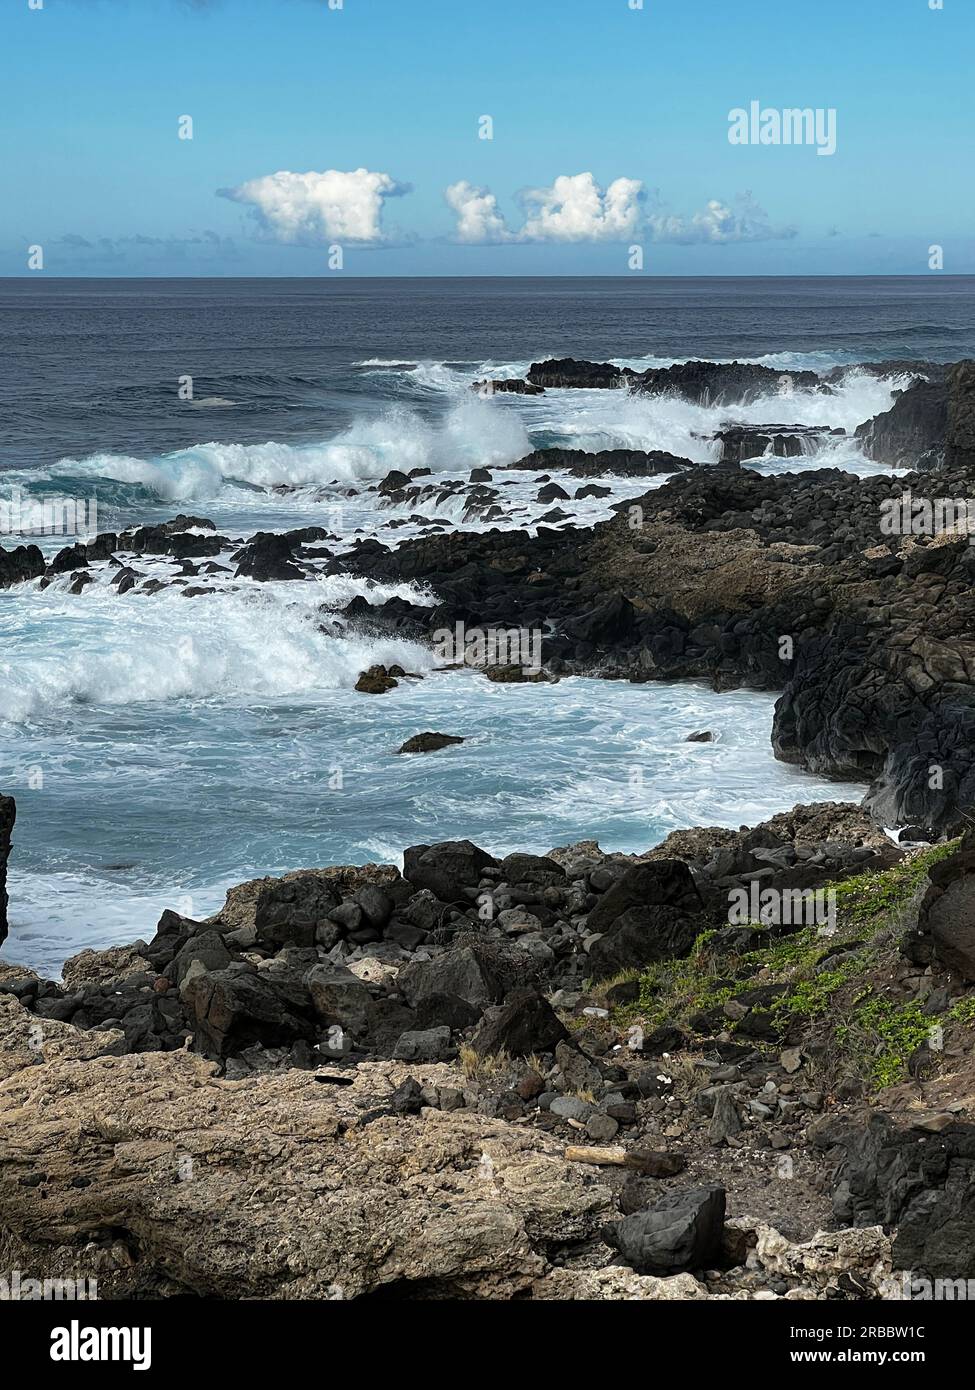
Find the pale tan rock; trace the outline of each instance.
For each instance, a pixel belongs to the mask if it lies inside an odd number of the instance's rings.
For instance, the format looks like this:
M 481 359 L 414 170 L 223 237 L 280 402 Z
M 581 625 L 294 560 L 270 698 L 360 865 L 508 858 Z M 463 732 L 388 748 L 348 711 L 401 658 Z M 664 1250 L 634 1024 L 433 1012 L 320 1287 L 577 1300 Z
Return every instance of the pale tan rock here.
M 0 1088 L 0 1262 L 11 1268 L 58 1268 L 87 1248 L 121 1240 L 133 1262 L 100 1273 L 101 1297 L 186 1290 L 220 1298 L 352 1298 L 397 1282 L 428 1295 L 503 1298 L 528 1290 L 546 1272 L 545 1252 L 555 1244 L 590 1239 L 611 1213 L 611 1194 L 593 1170 L 565 1163 L 556 1143 L 544 1134 L 466 1111 L 367 1116 L 383 1109 L 394 1087 L 411 1074 L 423 1085 L 447 1085 L 456 1074 L 444 1065 L 362 1064 L 349 1088 L 326 1085 L 300 1070 L 256 1075 L 234 1083 L 217 1077 L 214 1065 L 189 1052 L 94 1057 L 116 1036 L 46 1022 L 40 1055 L 29 1039 L 38 1022 L 9 996 L 0 996 L 0 1052 L 6 1077 Z M 43 1185 L 24 1187 L 18 1178 L 45 1173 Z
M 663 1278 L 640 1275 L 628 1268 L 611 1266 L 603 1269 L 589 1270 L 555 1269 L 532 1286 L 532 1299 L 544 1301 L 594 1300 L 635 1301 L 681 1301 L 704 1300 L 709 1297 L 707 1289 L 689 1273 Z
M 365 983 L 383 984 L 388 985 L 396 978 L 399 972 L 399 966 L 373 957 L 366 957 L 349 965 L 352 973 Z
M 123 1033 L 114 1030 L 80 1031 L 68 1024 L 41 1018 L 28 1012 L 10 995 L 0 994 L 0 1081 L 28 1069 L 67 1059 L 93 1059 L 122 1045 Z M 4 1180 L 3 1165 L 0 1161 L 0 1182 Z M 0 1146 L 0 1157 L 6 1159 L 7 1155 Z
M 19 978 L 29 978 L 34 979 L 38 978 L 36 972 L 29 968 L 10 961 L 0 960 L 0 983 Z
M 892 1267 L 891 1239 L 884 1234 L 882 1227 L 849 1228 L 833 1232 L 819 1232 L 808 1241 L 794 1244 L 769 1225 L 756 1225 L 757 1239 L 753 1257 L 766 1270 L 779 1275 L 809 1280 L 822 1286 L 841 1273 L 857 1272 L 879 1290 L 890 1275 Z
M 68 959 L 63 966 L 62 977 L 65 988 L 70 991 L 113 982 L 137 973 L 142 973 L 153 970 L 147 960 L 139 951 L 146 943 L 138 941 L 131 944 L 99 950 L 87 949 Z

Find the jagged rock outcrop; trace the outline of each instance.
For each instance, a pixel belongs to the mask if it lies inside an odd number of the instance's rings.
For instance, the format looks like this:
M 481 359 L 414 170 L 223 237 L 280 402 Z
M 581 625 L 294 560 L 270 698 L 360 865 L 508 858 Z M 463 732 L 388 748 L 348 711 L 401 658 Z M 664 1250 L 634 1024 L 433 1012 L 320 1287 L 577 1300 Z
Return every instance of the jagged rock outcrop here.
M 470 390 L 483 394 L 506 393 L 529 395 L 539 395 L 544 393 L 544 388 L 529 381 L 519 378 L 506 378 L 502 379 L 490 379 L 474 382 Z
M 507 465 L 506 471 L 563 470 L 578 478 L 611 476 L 630 477 L 642 477 L 699 467 L 690 460 L 661 450 L 646 451 L 623 449 L 602 450 L 594 453 L 572 448 L 547 447 L 536 450 L 514 463 Z
M 306 575 L 296 562 L 299 539 L 292 533 L 280 535 L 258 531 L 251 539 L 248 544 L 234 554 L 233 559 L 237 564 L 236 577 L 246 577 L 262 582 L 305 579 Z M 322 537 L 328 534 L 323 531 Z
M 42 576 L 45 571 L 45 563 L 42 551 L 35 545 L 21 545 L 7 551 L 0 545 L 0 588 L 7 588 L 19 583 Z
M 805 370 L 785 372 L 759 364 L 734 362 L 687 361 L 664 368 L 655 368 L 636 375 L 634 382 L 635 389 L 652 394 L 671 393 L 701 405 L 722 405 L 745 404 L 759 397 L 801 390 L 814 390 L 831 395 L 832 389 L 814 372 Z
M 949 465 L 975 466 L 975 361 L 964 360 L 953 365 L 947 373 L 949 392 L 946 437 L 946 451 Z
M 567 358 L 563 359 L 553 359 L 531 364 L 527 376 L 529 383 L 544 388 L 612 389 L 621 386 L 625 378 L 623 370 L 612 363 L 595 363 Z
M 11 848 L 11 839 L 16 817 L 16 803 L 12 797 L 0 794 L 0 945 L 4 942 L 8 934 L 7 912 L 9 900 L 6 886 L 7 878 L 7 866 Z
M 813 371 L 796 371 L 787 373 L 758 364 L 734 362 L 688 361 L 665 368 L 651 368 L 641 373 L 609 363 L 596 363 L 568 358 L 532 363 L 527 376 L 528 382 L 544 388 L 611 389 L 627 386 L 638 391 L 654 394 L 671 393 L 703 405 L 743 404 L 762 396 L 800 389 L 817 390 L 829 395 L 833 388 Z
M 896 1228 L 891 1249 L 894 1268 L 940 1278 L 975 1278 L 975 1126 L 959 1121 L 935 1130 L 899 1127 L 887 1114 L 875 1113 L 861 1119 L 827 1119 L 816 1134 L 818 1147 L 832 1150 L 840 1159 L 833 1200 L 836 1219 L 844 1224 L 869 1226 L 879 1222 L 887 1229 Z
M 907 957 L 923 967 L 937 962 L 965 983 L 975 983 L 975 832 L 968 831 L 955 855 L 932 866 L 929 872 L 930 885 L 920 905 L 917 922 L 905 939 L 903 950 Z
M 828 427 L 772 425 L 735 425 L 718 432 L 714 438 L 721 443 L 720 465 L 725 466 L 737 466 L 749 460 L 770 454 L 776 457 L 791 458 L 800 457 L 821 448 L 832 439 L 844 437 L 845 431 Z
M 945 383 L 918 380 L 900 394 L 890 409 L 858 427 L 855 435 L 869 457 L 893 467 L 927 468 L 935 466 L 943 457 L 948 416 L 949 388 Z

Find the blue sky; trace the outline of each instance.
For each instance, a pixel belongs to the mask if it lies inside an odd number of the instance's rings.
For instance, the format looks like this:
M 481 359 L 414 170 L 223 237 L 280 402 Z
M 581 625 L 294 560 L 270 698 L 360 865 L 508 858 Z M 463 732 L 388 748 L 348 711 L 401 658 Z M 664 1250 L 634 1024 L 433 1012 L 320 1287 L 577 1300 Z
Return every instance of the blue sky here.
M 328 275 L 329 247 L 338 245 L 348 274 L 626 274 L 633 245 L 641 246 L 645 274 L 926 274 L 930 245 L 943 245 L 946 273 L 975 273 L 975 106 L 970 99 L 975 10 L 973 0 L 856 0 L 651 0 L 577 0 L 345 0 L 334 10 L 325 0 L 44 0 L 4 1 L 0 19 L 0 275 L 27 274 L 28 246 L 42 246 L 46 275 Z M 814 144 L 730 144 L 729 113 L 754 102 L 764 111 L 835 109 L 836 153 L 820 156 Z M 178 139 L 179 117 L 192 116 L 192 140 Z M 493 120 L 493 140 L 479 139 L 479 117 Z

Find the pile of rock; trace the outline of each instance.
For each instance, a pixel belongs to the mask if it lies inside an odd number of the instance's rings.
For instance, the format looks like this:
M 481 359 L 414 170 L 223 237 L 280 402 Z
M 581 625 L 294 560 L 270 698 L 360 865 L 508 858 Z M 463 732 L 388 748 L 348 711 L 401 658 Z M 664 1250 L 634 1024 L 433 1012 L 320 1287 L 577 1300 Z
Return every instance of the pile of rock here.
M 585 1124 L 603 1107 L 590 1137 L 607 1139 L 627 1119 L 629 1104 L 646 1084 L 659 1095 L 658 1082 L 638 1079 L 621 1094 L 614 1088 L 630 1079 L 614 1064 L 606 1074 L 572 1047 L 557 1009 L 581 1021 L 604 1014 L 587 993 L 587 982 L 686 955 L 701 932 L 720 924 L 731 937 L 742 930 L 727 926 L 729 891 L 750 885 L 806 887 L 891 862 L 899 854 L 854 807 L 834 803 L 797 809 L 751 830 L 679 832 L 643 857 L 604 854 L 591 841 L 554 851 L 549 856 L 515 853 L 498 860 L 468 840 L 407 848 L 402 873 L 390 866 L 334 867 L 251 881 L 230 890 L 222 911 L 202 922 L 166 911 L 151 942 L 78 956 L 67 964 L 61 985 L 29 975 L 0 982 L 37 1016 L 119 1036 L 113 1046 L 132 1052 L 179 1049 L 192 1038 L 195 1050 L 242 1070 L 278 1065 L 316 1066 L 324 1058 L 452 1059 L 465 1047 L 476 1057 L 545 1055 L 562 1091 L 592 1094 L 593 1100 L 577 1099 L 573 1117 Z

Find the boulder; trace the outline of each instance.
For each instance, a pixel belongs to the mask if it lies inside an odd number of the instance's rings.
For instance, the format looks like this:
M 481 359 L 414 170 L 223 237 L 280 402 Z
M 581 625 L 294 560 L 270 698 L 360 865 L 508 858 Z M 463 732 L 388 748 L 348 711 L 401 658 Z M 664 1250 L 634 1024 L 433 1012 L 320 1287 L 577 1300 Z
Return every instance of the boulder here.
M 337 1026 L 350 1033 L 356 1041 L 362 1040 L 368 1033 L 373 1012 L 373 998 L 367 986 L 350 970 L 342 966 L 331 964 L 323 964 L 314 967 L 305 975 L 304 982 L 309 992 L 318 1019 L 326 1026 Z
M 374 665 L 359 675 L 354 688 L 358 693 L 383 694 L 398 686 L 398 680 L 382 665 Z
M 536 499 L 539 504 L 546 504 L 559 500 L 568 500 L 569 496 L 568 492 L 560 485 L 551 481 L 540 488 Z
M 380 932 L 385 928 L 394 910 L 394 900 L 377 884 L 366 884 L 357 893 L 356 902 L 360 910 L 364 925 Z
M 214 972 L 196 975 L 187 981 L 182 996 L 194 1034 L 194 1050 L 210 1058 L 224 1058 L 255 1043 L 268 1047 L 291 1044 L 298 1039 L 313 1041 L 317 1038 L 318 1026 L 309 992 L 298 980 L 268 971 L 260 973 L 247 966 L 238 965 Z
M 264 582 L 305 579 L 305 573 L 295 562 L 295 552 L 299 543 L 294 537 L 258 531 L 248 544 L 232 556 L 237 565 L 235 577 L 245 577 Z
M 181 947 L 165 970 L 166 977 L 178 986 L 182 985 L 191 969 L 195 967 L 195 974 L 222 970 L 231 964 L 232 956 L 219 932 L 210 930 L 195 934 Z
M 84 568 L 88 562 L 88 557 L 86 548 L 83 544 L 77 543 L 71 546 L 65 547 L 58 551 L 47 567 L 47 573 L 51 576 L 67 573 Z
M 457 997 L 480 1010 L 489 1004 L 501 1001 L 504 993 L 504 985 L 501 973 L 486 952 L 474 945 L 460 945 L 428 961 L 413 961 L 402 968 L 397 979 L 398 987 L 409 1005 L 415 1009 L 432 996 L 448 995 Z
M 606 979 L 624 970 L 639 969 L 653 962 L 687 956 L 702 928 L 702 918 L 688 916 L 680 909 L 664 906 L 630 908 L 617 918 L 606 932 L 593 942 L 589 952 L 593 979 Z
M 975 1277 L 975 1126 L 959 1120 L 935 1131 L 900 1127 L 891 1116 L 878 1112 L 849 1120 L 825 1118 L 811 1136 L 816 1146 L 842 1153 L 833 1188 L 833 1210 L 839 1222 L 859 1226 L 878 1224 L 896 1229 L 892 1251 L 894 1268 L 950 1279 Z
M 589 915 L 588 928 L 591 932 L 604 931 L 631 909 L 642 909 L 653 906 L 664 906 L 682 909 L 685 913 L 702 911 L 704 905 L 688 866 L 679 860 L 650 860 L 634 863 L 603 896 Z
M 680 1272 L 704 1269 L 714 1262 L 721 1249 L 726 1203 L 725 1189 L 716 1184 L 670 1193 L 644 1212 L 632 1215 L 604 1227 L 601 1233 L 603 1240 L 619 1253 L 630 1267 L 637 1272 L 676 1274 Z
M 429 1062 L 444 1060 L 452 1054 L 451 1031 L 448 1026 L 439 1026 L 426 1030 L 413 1030 L 402 1033 L 395 1044 L 392 1055 L 395 1060 Z
M 552 858 L 524 853 L 512 853 L 503 859 L 500 866 L 502 879 L 510 884 L 528 885 L 541 888 L 551 886 L 558 886 L 565 883 L 566 878 L 565 869 Z
M 465 738 L 436 732 L 425 732 L 413 736 L 404 742 L 397 751 L 400 754 L 411 754 L 437 751 L 445 747 L 463 743 Z
M 442 842 L 432 845 L 418 845 L 405 849 L 403 876 L 417 889 L 428 889 L 444 902 L 456 901 L 461 895 L 461 890 L 466 887 L 476 887 L 486 867 L 497 868 L 497 860 L 468 840 Z
M 0 545 L 0 588 L 4 588 L 42 576 L 45 572 L 45 563 L 42 551 L 35 545 L 17 546 L 8 552 Z
M 476 1023 L 481 1015 L 479 1008 L 454 994 L 432 993 L 418 997 L 415 1012 L 415 1021 L 418 1028 L 427 1028 L 445 1025 L 453 1032 L 464 1031 Z
M 514 990 L 507 995 L 503 1004 L 486 1012 L 470 1043 L 479 1055 L 486 1056 L 505 1051 L 514 1057 L 553 1051 L 558 1043 L 568 1036 L 567 1031 L 546 999 L 532 988 Z

